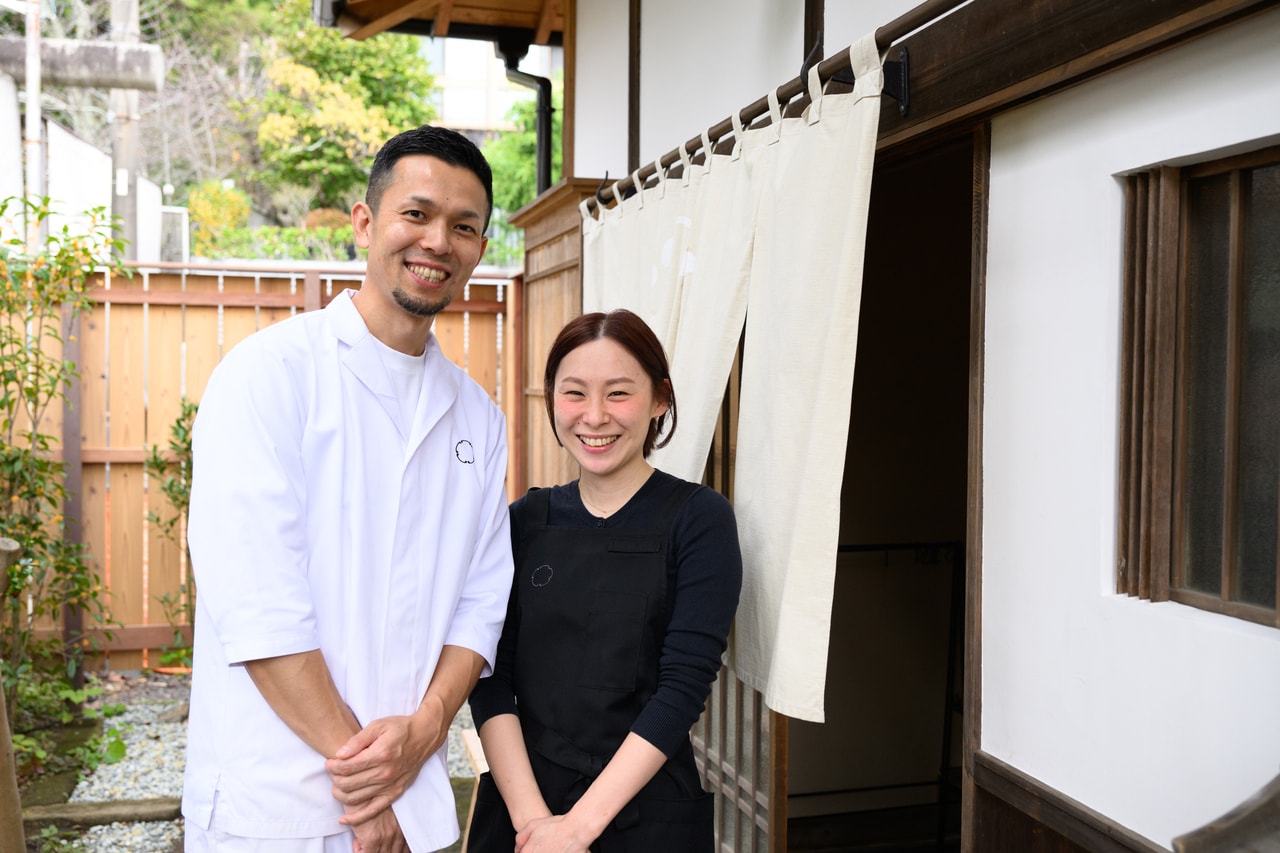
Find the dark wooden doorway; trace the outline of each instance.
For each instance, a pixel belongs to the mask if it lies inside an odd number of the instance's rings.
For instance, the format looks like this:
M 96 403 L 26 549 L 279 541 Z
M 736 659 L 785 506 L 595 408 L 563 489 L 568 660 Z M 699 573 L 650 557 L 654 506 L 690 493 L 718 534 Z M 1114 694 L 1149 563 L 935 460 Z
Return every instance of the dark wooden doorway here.
M 827 684 L 827 722 L 821 725 L 789 720 L 787 785 L 788 849 L 794 851 L 926 851 L 959 849 L 966 524 L 967 520 L 971 265 L 973 249 L 973 141 L 967 136 L 912 153 L 880 158 L 873 180 L 851 421 L 846 455 L 840 539 Z

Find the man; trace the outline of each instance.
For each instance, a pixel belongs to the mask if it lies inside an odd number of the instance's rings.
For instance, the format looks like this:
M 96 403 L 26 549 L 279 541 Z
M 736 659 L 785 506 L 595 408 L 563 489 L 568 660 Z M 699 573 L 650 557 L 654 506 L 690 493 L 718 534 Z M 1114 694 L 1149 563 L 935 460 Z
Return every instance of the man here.
M 447 847 L 459 834 L 443 748 L 452 719 L 482 671 L 491 667 L 512 575 L 504 479 L 507 459 L 504 417 L 480 387 L 444 358 L 431 331 L 434 317 L 462 290 L 483 254 L 492 199 L 491 171 L 476 147 L 453 131 L 425 126 L 390 139 L 375 159 L 365 200 L 351 212 L 356 242 L 368 251 L 367 273 L 358 292 L 345 291 L 325 309 L 283 321 L 248 338 L 229 352 L 211 377 L 196 420 L 189 539 L 198 586 L 194 669 L 183 803 L 188 851 L 428 851 Z

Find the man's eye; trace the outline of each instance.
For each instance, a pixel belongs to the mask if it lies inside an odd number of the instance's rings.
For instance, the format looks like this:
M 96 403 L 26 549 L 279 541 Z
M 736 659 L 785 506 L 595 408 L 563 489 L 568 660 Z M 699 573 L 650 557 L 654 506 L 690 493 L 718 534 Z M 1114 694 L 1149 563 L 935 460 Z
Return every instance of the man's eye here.
M 424 218 L 425 214 L 421 211 L 417 210 L 408 210 L 405 215 L 411 218 L 417 219 Z

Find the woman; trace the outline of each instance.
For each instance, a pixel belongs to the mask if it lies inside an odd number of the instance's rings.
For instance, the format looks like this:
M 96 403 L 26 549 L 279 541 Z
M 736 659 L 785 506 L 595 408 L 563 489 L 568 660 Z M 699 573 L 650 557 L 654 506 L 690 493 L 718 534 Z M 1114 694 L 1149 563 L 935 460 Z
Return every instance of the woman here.
M 492 676 L 481 680 L 469 700 L 490 769 L 480 780 L 468 853 L 609 853 L 621 851 L 709 853 L 713 848 L 711 795 L 702 791 L 688 736 L 701 711 L 724 652 L 741 585 L 741 559 L 732 508 L 718 492 L 656 471 L 645 458 L 669 440 L 676 426 L 676 402 L 665 354 L 653 333 L 635 313 L 587 314 L 566 324 L 551 348 L 544 377 L 548 415 L 557 439 L 579 465 L 578 481 L 529 493 L 510 507 L 516 568 L 509 608 Z

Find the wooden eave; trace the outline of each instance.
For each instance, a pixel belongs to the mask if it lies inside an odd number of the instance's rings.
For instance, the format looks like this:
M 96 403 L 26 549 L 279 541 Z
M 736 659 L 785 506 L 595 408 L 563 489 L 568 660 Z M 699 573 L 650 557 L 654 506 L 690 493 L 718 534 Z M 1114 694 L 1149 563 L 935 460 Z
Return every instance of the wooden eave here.
M 1124 3 L 1113 0 L 1074 0 L 1066 5 L 1056 0 L 976 0 L 890 46 L 886 60 L 897 60 L 902 47 L 907 47 L 910 93 L 908 114 L 900 115 L 898 102 L 883 98 L 878 145 L 881 150 L 943 128 L 960 129 L 1010 107 L 1056 91 L 1278 4 L 1280 0 L 1163 0 Z
M 495 40 L 501 35 L 516 32 L 528 33 L 530 44 L 548 45 L 561 44 L 564 27 L 564 7 L 567 0 L 345 0 L 321 0 L 315 6 L 313 17 L 321 25 L 336 26 L 346 37 L 363 40 L 383 32 L 396 32 L 438 37 L 446 36 Z

